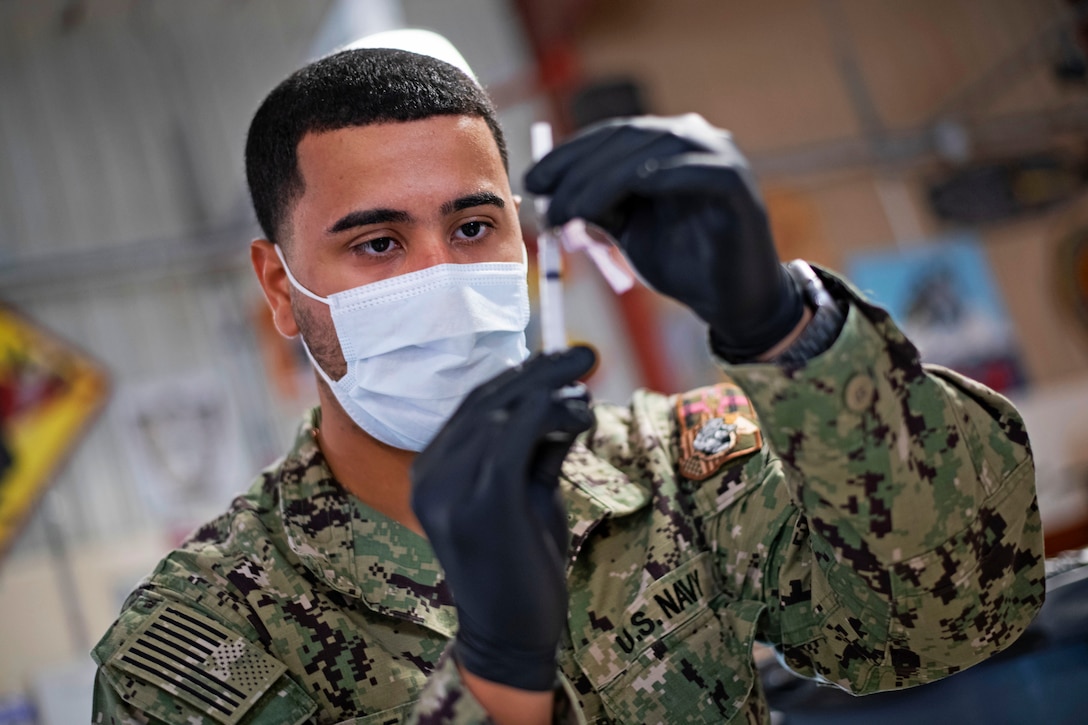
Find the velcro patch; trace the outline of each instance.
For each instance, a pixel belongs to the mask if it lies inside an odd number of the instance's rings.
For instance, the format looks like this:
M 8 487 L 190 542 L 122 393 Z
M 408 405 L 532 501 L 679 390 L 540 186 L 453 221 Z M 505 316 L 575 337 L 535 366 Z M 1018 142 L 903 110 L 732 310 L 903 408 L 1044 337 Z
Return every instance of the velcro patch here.
M 703 481 L 716 473 L 728 461 L 759 450 L 762 446 L 762 439 L 754 409 L 739 387 L 732 384 L 723 383 L 694 390 L 677 397 L 676 412 L 680 435 L 680 471 L 683 476 L 693 481 Z
M 225 725 L 234 725 L 269 689 L 286 670 L 286 666 L 244 639 L 216 622 L 194 612 L 163 602 L 151 612 L 143 623 L 109 659 L 107 666 L 124 672 L 135 680 L 152 685 Z M 130 692 L 131 699 L 140 700 L 139 693 Z

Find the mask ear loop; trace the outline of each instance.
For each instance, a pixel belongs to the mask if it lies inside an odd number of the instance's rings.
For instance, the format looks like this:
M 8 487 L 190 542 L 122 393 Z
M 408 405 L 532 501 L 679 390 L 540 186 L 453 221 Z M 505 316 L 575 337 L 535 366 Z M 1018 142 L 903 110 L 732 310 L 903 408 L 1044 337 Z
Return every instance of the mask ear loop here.
M 300 284 L 291 272 L 285 260 L 283 253 L 279 244 L 273 244 L 275 251 L 281 262 L 289 282 L 299 291 L 310 298 L 328 305 L 328 299 L 317 295 Z M 331 389 L 335 387 L 335 383 L 318 362 L 313 355 L 303 336 L 300 332 L 299 338 L 306 354 L 315 370 Z
M 311 291 L 299 283 L 290 270 L 287 264 L 281 248 L 278 243 L 273 244 L 277 256 L 280 260 L 289 282 L 300 292 L 309 297 L 324 304 L 329 305 L 328 298 L 320 296 Z
M 304 338 L 300 333 L 299 338 L 305 352 L 313 367 L 319 375 L 329 387 L 332 391 L 336 389 L 336 382 L 332 380 L 330 376 L 326 373 L 311 352 L 309 347 L 306 343 Z

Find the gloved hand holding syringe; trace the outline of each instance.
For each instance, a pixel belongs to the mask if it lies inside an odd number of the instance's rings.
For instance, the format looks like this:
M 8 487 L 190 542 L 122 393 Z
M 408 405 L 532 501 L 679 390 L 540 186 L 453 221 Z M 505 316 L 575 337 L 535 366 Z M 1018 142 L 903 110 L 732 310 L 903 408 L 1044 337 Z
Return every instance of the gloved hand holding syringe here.
M 563 299 L 562 250 L 570 252 L 585 250 L 616 294 L 624 293 L 634 285 L 634 275 L 628 267 L 614 259 L 609 243 L 592 237 L 582 219 L 574 219 L 561 227 L 551 228 L 547 221 L 548 197 L 535 196 L 534 205 L 539 227 L 537 240 L 541 337 L 543 353 L 550 353 L 567 349 L 567 342 Z M 535 163 L 551 151 L 553 145 L 552 128 L 548 122 L 535 122 L 531 128 L 531 152 Z M 601 230 L 601 235 L 608 236 Z

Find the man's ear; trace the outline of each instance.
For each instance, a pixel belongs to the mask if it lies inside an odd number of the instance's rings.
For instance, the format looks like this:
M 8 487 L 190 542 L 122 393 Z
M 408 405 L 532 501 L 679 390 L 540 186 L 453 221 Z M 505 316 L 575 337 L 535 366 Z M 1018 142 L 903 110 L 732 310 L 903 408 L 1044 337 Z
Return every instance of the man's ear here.
M 256 239 L 251 244 L 251 261 L 256 275 L 272 311 L 274 324 L 279 332 L 286 337 L 294 337 L 300 333 L 290 304 L 290 286 L 284 266 L 276 252 L 273 243 L 266 239 Z

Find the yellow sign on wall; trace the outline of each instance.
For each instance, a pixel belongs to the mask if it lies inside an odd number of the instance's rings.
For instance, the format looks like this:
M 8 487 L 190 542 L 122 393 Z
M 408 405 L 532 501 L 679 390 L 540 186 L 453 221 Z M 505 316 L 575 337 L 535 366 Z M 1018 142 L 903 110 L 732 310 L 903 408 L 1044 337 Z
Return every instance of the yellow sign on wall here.
M 0 306 L 0 556 L 7 550 L 61 463 L 66 459 L 107 398 L 109 389 L 107 375 L 101 366 L 81 352 L 8 308 Z

